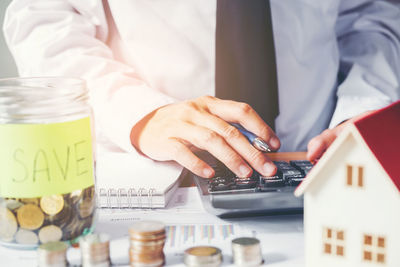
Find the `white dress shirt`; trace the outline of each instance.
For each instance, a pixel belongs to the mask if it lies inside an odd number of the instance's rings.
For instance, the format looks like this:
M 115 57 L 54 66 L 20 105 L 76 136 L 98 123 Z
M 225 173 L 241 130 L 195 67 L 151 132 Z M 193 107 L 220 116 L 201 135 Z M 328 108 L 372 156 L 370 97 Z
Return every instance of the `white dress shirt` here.
M 192 0 L 14 0 L 8 8 L 4 24 L 5 37 L 15 59 L 21 76 L 77 76 L 86 79 L 95 113 L 97 129 L 117 146 L 129 151 L 134 151 L 129 138 L 131 128 L 142 118 L 154 109 L 167 104 L 204 95 L 214 95 L 216 1 Z M 305 150 L 309 140 L 327 128 L 365 111 L 380 108 L 400 98 L 400 9 L 393 2 L 361 0 L 271 0 L 271 4 L 278 77 L 280 114 L 276 121 L 276 130 L 282 144 L 282 151 Z

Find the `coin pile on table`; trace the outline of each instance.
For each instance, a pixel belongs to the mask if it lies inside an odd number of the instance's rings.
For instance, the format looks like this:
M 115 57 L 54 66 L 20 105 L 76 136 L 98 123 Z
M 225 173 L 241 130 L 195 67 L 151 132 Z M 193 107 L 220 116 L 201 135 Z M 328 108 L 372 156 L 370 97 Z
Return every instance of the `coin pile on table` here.
M 92 234 L 85 236 L 80 239 L 80 244 L 82 263 L 82 267 L 106 267 L 110 266 L 110 252 L 109 247 L 110 237 L 105 234 Z
M 68 246 L 66 243 L 62 242 L 48 242 L 48 243 L 40 245 L 37 250 L 38 256 L 38 266 L 41 267 L 62 267 L 67 266 L 67 262 L 66 253 Z
M 207 246 L 196 246 L 198 247 L 193 247 L 186 250 L 185 249 L 184 256 L 184 262 L 186 266 L 191 267 L 217 267 L 221 265 L 222 261 L 222 255 L 221 250 L 215 247 Z
M 67 194 L 44 196 L 40 198 L 0 198 L 0 241 L 8 243 L 17 243 L 23 246 L 36 246 L 40 243 L 45 243 L 50 242 L 72 240 L 78 237 L 83 233 L 90 232 L 92 228 L 94 208 L 95 209 L 94 186 L 81 190 L 77 190 Z
M 232 240 L 232 253 L 233 261 L 236 266 L 248 267 L 261 265 L 263 261 L 261 251 L 260 242 L 258 239 L 250 237 L 243 237 Z
M 138 266 L 143 267 L 156 267 L 164 265 L 165 259 L 163 250 L 165 242 L 166 236 L 165 225 L 159 222 L 153 221 L 142 221 L 133 224 L 129 229 L 130 243 L 129 255 L 130 257 L 130 265 L 134 267 Z

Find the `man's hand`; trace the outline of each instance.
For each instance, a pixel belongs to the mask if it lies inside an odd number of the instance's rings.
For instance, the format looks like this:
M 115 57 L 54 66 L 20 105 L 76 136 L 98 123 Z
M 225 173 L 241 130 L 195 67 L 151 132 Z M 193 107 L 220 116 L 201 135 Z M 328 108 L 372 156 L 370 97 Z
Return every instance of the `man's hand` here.
M 239 177 L 248 177 L 253 173 L 249 164 L 260 173 L 266 176 L 272 175 L 276 172 L 276 168 L 267 155 L 254 148 L 242 134 L 227 122 L 238 123 L 264 140 L 275 150 L 280 147 L 280 141 L 272 130 L 248 104 L 225 100 L 209 96 L 205 96 L 195 99 L 165 106 L 154 111 L 139 122 L 131 131 L 131 142 L 142 153 L 155 160 L 174 160 L 194 173 L 202 177 L 210 178 L 214 176 L 214 170 L 191 151 L 190 146 L 194 146 L 209 152 L 221 161 Z
M 307 159 L 310 161 L 314 161 L 320 158 L 336 138 L 347 125 L 354 122 L 356 120 L 366 116 L 374 111 L 368 111 L 344 122 L 332 129 L 328 129 L 324 131 L 319 135 L 310 140 L 308 146 Z

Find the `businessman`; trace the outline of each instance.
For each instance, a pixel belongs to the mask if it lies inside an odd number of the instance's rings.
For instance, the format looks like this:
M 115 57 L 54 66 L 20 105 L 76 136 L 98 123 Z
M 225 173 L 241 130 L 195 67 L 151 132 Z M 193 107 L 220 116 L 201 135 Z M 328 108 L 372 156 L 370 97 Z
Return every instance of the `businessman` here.
M 256 150 L 229 122 L 238 123 L 262 138 L 275 150 L 286 151 L 308 150 L 308 158 L 312 160 L 321 156 L 348 122 L 386 105 L 400 98 L 400 9 L 393 1 L 352 0 L 300 0 L 296 1 L 276 0 L 225 0 L 209 1 L 187 0 L 140 1 L 14 0 L 8 8 L 3 28 L 7 42 L 15 58 L 21 76 L 77 76 L 86 79 L 99 131 L 120 148 L 158 160 L 174 160 L 200 176 L 213 177 L 214 170 L 194 155 L 191 148 L 196 147 L 207 150 L 222 161 L 239 176 L 249 176 L 253 168 L 266 176 L 273 174 L 276 169 L 267 155 Z

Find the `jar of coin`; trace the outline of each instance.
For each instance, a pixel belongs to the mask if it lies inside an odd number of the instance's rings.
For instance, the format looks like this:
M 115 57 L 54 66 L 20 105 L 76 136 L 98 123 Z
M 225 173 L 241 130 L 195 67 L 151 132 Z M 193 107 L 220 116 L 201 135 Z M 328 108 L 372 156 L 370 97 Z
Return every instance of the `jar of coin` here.
M 75 242 L 78 237 L 92 231 L 95 205 L 94 182 L 93 121 L 92 111 L 88 103 L 88 91 L 83 80 L 72 78 L 22 78 L 0 79 L 0 168 L 2 172 L 0 179 L 0 244 L 18 248 L 35 248 L 42 243 L 62 241 Z

